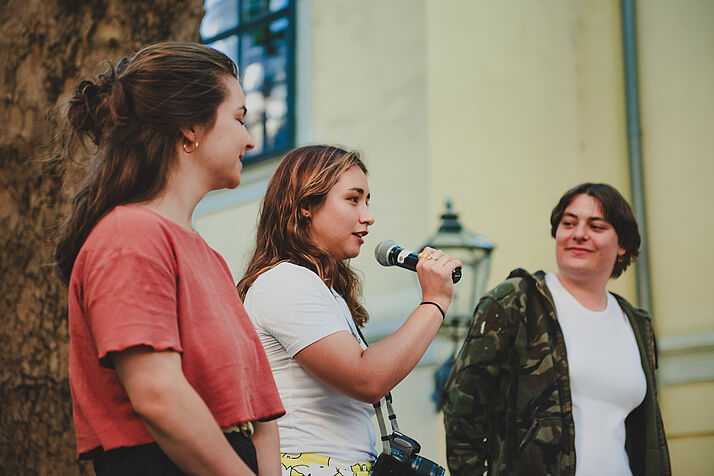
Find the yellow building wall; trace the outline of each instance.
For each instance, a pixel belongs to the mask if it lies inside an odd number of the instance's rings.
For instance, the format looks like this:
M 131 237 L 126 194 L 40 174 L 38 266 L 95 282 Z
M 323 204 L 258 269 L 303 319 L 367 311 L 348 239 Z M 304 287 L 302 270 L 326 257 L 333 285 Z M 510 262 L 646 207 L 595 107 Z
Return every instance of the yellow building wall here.
M 555 270 L 553 240 L 550 235 L 549 215 L 552 208 L 565 190 L 584 181 L 608 182 L 629 196 L 629 185 L 619 11 L 617 2 L 478 2 L 463 0 L 444 8 L 443 2 L 427 2 L 429 108 L 431 207 L 434 226 L 445 195 L 452 196 L 463 223 L 497 243 L 493 258 L 490 286 L 497 284 L 514 268 Z M 636 302 L 634 271 L 628 271 L 610 287 Z
M 710 476 L 714 467 L 714 404 L 714 382 L 699 383 L 667 386 L 660 391 L 660 405 L 665 419 L 667 436 L 670 448 L 673 470 L 673 474 L 677 475 L 698 476 Z
M 659 336 L 711 334 L 714 329 L 711 301 L 711 271 L 714 267 L 714 247 L 698 245 L 698 237 L 711 237 L 714 233 L 714 64 L 714 2 L 694 0 L 671 2 L 664 0 L 637 2 L 644 168 L 650 239 L 653 308 Z M 661 402 L 675 475 L 710 475 L 714 466 L 714 381 L 672 385 L 661 388 Z M 714 344 L 709 340 L 709 368 L 714 368 Z
M 370 206 L 375 220 L 360 256 L 352 264 L 365 273 L 365 294 L 368 302 L 377 295 L 389 295 L 394 290 L 413 285 L 413 275 L 382 268 L 374 260 L 372 251 L 377 243 L 386 239 L 396 240 L 406 247 L 418 247 L 431 231 L 428 201 L 430 190 L 427 170 L 429 166 L 428 141 L 426 65 L 425 59 L 426 39 L 424 34 L 425 10 L 422 1 L 404 0 L 385 2 L 370 1 L 357 3 L 347 0 L 313 2 L 312 44 L 313 48 L 312 89 L 312 140 L 316 143 L 335 143 L 360 150 L 369 170 L 369 183 L 372 196 Z M 371 308 L 373 318 L 379 311 Z
M 652 262 L 653 301 L 661 335 L 713 330 L 711 295 L 711 271 L 714 267 L 714 247 L 698 245 L 699 237 L 711 237 L 714 230 L 714 72 L 714 2 L 707 0 L 692 0 L 676 2 L 655 0 L 638 3 L 638 13 L 643 140 Z M 681 304 L 686 303 L 684 313 Z
M 520 0 L 508 2 L 477 0 L 398 0 L 394 1 L 300 0 L 297 8 L 308 3 L 309 84 L 297 85 L 309 89 L 309 115 L 298 118 L 309 132 L 301 142 L 339 144 L 360 150 L 370 171 L 371 208 L 376 220 L 360 256 L 352 262 L 364 275 L 366 305 L 373 319 L 366 329 L 397 325 L 418 302 L 418 287 L 413 274 L 379 267 L 371 251 L 379 241 L 390 238 L 415 249 L 437 228 L 444 197 L 451 197 L 464 225 L 496 243 L 489 286 L 499 283 L 512 268 L 555 270 L 554 247 L 549 228 L 549 212 L 565 189 L 585 181 L 607 181 L 630 197 L 619 1 Z M 654 310 L 658 336 L 714 331 L 707 298 L 714 251 L 709 244 L 714 233 L 714 172 L 714 54 L 714 1 L 651 1 L 637 3 L 644 160 L 650 239 Z M 703 410 L 714 398 L 713 382 L 671 385 L 660 390 L 675 474 L 708 474 L 714 449 L 714 416 Z M 402 429 L 422 443 L 424 455 L 446 465 L 442 420 L 431 408 L 432 372 L 451 346 L 441 341 L 394 392 Z M 253 241 L 259 201 L 255 199 L 195 218 L 195 226 L 227 260 L 236 279 L 240 277 Z M 246 169 L 241 187 L 264 184 L 276 161 Z M 611 288 L 636 303 L 634 270 L 628 270 Z
M 463 0 L 449 3 L 450 9 L 435 0 L 427 3 L 429 101 L 431 216 L 435 218 L 442 208 L 441 197 L 451 194 L 464 223 L 496 242 L 490 283 L 495 286 L 514 268 L 554 270 L 554 244 L 550 234 L 549 216 L 552 208 L 565 190 L 584 181 L 606 181 L 629 195 L 622 65 L 620 46 L 618 3 L 597 1 L 493 2 Z M 634 298 L 633 273 L 628 273 L 613 284 L 613 289 Z

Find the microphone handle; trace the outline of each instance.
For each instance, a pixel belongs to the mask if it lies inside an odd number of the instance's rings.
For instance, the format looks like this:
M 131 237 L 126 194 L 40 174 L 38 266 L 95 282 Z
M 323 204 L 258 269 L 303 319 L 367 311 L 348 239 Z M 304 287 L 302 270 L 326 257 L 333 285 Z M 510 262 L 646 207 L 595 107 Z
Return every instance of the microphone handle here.
M 419 259 L 418 255 L 416 253 L 405 250 L 395 245 L 388 253 L 388 261 L 392 264 L 412 271 L 416 271 L 416 266 Z M 455 285 L 462 278 L 462 267 L 457 267 L 452 272 L 452 281 Z

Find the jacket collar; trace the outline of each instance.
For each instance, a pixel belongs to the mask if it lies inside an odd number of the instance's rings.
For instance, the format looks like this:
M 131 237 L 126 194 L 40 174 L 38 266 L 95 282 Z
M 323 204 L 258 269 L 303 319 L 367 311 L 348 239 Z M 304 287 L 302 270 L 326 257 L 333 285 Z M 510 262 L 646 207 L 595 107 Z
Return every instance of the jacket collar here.
M 508 278 L 521 278 L 526 282 L 526 286 L 533 286 L 534 288 L 545 301 L 548 305 L 546 307 L 547 313 L 553 320 L 557 321 L 557 314 L 555 308 L 554 300 L 545 280 L 545 271 L 539 270 L 532 274 L 521 268 L 517 268 L 509 274 Z

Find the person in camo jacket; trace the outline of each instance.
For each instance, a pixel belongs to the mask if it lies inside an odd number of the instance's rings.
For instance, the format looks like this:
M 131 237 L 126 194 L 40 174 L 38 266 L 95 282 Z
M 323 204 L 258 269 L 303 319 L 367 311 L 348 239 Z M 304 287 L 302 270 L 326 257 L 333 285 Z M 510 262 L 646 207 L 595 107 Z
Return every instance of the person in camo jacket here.
M 671 474 L 667 445 L 656 394 L 655 371 L 657 364 L 652 320 L 646 311 L 632 307 L 624 298 L 605 290 L 609 279 L 618 277 L 637 256 L 641 238 L 630 206 L 615 188 L 605 184 L 585 183 L 566 192 L 551 213 L 551 233 L 556 241 L 557 273 L 529 273 L 519 268 L 479 301 L 468 336 L 458 356 L 446 386 L 444 415 L 448 465 L 452 476 L 485 474 L 494 475 L 614 475 L 655 476 Z

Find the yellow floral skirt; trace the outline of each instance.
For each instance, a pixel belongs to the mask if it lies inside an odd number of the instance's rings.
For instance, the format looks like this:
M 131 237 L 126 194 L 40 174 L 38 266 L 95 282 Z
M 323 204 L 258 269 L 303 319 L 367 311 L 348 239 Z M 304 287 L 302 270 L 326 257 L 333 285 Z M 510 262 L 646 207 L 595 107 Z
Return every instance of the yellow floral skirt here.
M 351 463 L 338 460 L 330 457 L 308 453 L 281 453 L 282 476 L 370 476 L 372 468 L 372 463 Z

